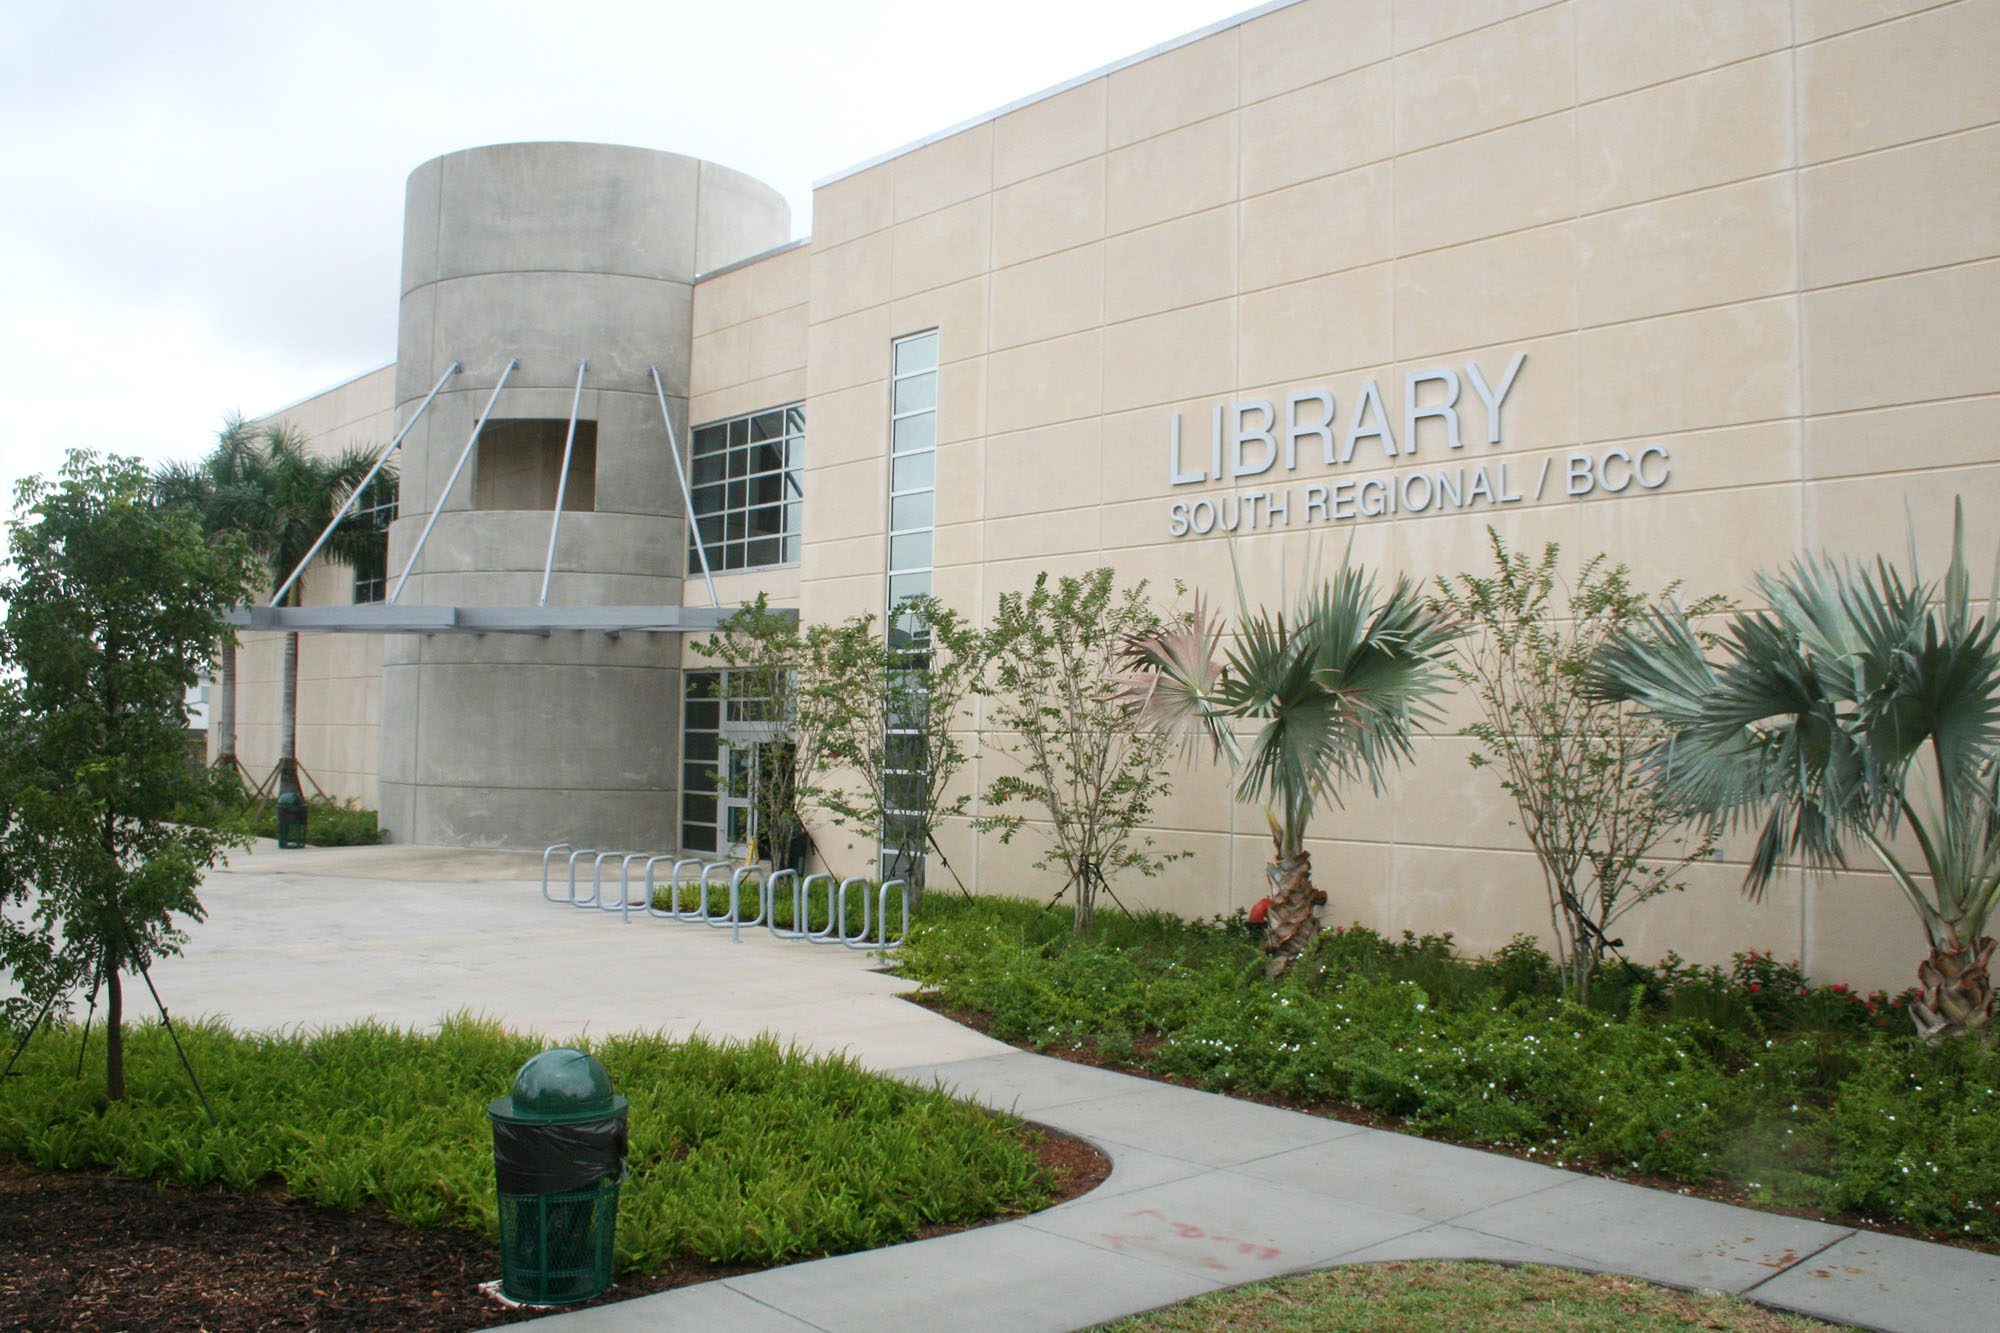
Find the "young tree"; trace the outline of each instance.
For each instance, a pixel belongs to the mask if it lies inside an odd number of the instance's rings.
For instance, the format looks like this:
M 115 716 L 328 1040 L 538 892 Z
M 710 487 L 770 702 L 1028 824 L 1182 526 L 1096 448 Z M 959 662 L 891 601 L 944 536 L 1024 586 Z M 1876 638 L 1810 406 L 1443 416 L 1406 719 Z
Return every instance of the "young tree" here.
M 210 543 L 194 516 L 154 504 L 147 474 L 137 461 L 73 452 L 53 486 L 36 477 L 20 483 L 10 534 L 11 575 L 0 587 L 8 608 L 0 633 L 0 660 L 11 674 L 6 686 L 10 741 L 4 761 L 6 826 L 0 832 L 0 902 L 29 904 L 29 915 L 0 916 L 0 958 L 38 1010 L 79 984 L 107 987 L 107 1094 L 114 1101 L 124 1096 L 121 976 L 179 948 L 174 916 L 202 919 L 195 888 L 228 841 L 223 833 L 173 822 L 177 808 L 208 796 L 208 771 L 188 759 L 185 697 L 226 632 L 223 611 L 245 599 L 254 568 L 241 541 Z
M 717 634 L 694 644 L 694 650 L 729 673 L 724 707 L 751 710 L 755 715 L 742 718 L 766 733 L 745 779 L 758 839 L 775 866 L 783 866 L 804 827 L 801 805 L 815 797 L 825 767 L 828 735 L 840 710 L 847 682 L 829 678 L 826 669 L 833 630 L 824 626 L 803 626 L 796 617 L 772 611 L 762 592 L 723 622 Z
M 824 679 L 837 684 L 827 729 L 828 758 L 841 769 L 818 797 L 837 823 L 857 829 L 890 853 L 890 874 L 906 879 L 919 899 L 925 883 L 925 853 L 943 820 L 964 815 L 971 803 L 971 792 L 948 793 L 971 755 L 960 736 L 967 704 L 984 689 L 985 647 L 981 632 L 932 596 L 911 597 L 895 608 L 886 635 L 873 616 L 858 616 L 836 627 L 822 642 Z
M 1118 871 L 1135 871 L 1149 878 L 1186 852 L 1156 857 L 1152 840 L 1137 834 L 1156 800 L 1169 792 L 1165 769 L 1171 740 L 1158 730 L 1134 727 L 1131 702 L 1121 698 L 1112 678 L 1125 640 L 1158 636 L 1165 624 L 1145 596 L 1146 583 L 1116 591 L 1114 570 L 1103 566 L 1079 578 L 1063 576 L 1051 590 L 1046 572 L 1038 576 L 1031 592 L 1003 594 L 986 644 L 994 675 L 990 744 L 1017 757 L 1021 771 L 1000 776 L 987 786 L 983 801 L 997 809 L 1016 802 L 1038 808 L 1050 847 L 1036 869 L 1061 869 L 1067 878 L 1057 896 L 1073 889 L 1074 929 L 1080 934 L 1092 924 L 1097 894 Z M 995 813 L 973 822 L 1009 841 L 1028 821 L 1019 813 Z
M 1962 501 L 1955 518 L 1951 561 L 1941 583 L 1925 583 L 1913 557 L 1907 577 L 1893 566 L 1803 558 L 1786 571 L 1755 576 L 1769 611 L 1736 614 L 1718 645 L 1706 643 L 1676 609 L 1653 612 L 1606 645 L 1592 674 L 1591 687 L 1607 699 L 1637 703 L 1664 731 L 1646 756 L 1647 771 L 1669 801 L 1697 815 L 1760 828 L 1743 886 L 1754 899 L 1787 861 L 1818 871 L 1846 867 L 1846 840 L 1857 840 L 1871 851 L 1922 922 L 1931 950 L 1917 970 L 1922 994 L 1909 1008 L 1918 1031 L 1927 1038 L 1991 1031 L 1996 1008 L 1991 966 L 1997 943 L 1987 932 L 2000 897 L 2000 565 L 1983 615 L 1975 614 L 1965 562 Z M 1924 860 L 1921 872 L 1904 862 L 1890 841 L 1906 822 Z
M 1128 642 L 1125 688 L 1144 722 L 1190 742 L 1204 735 L 1239 773 L 1238 799 L 1264 802 L 1276 853 L 1266 872 L 1269 889 L 1265 947 L 1273 974 L 1290 966 L 1319 933 L 1318 902 L 1304 843 L 1310 818 L 1322 800 L 1338 800 L 1342 783 L 1365 776 L 1378 793 L 1386 768 L 1412 756 L 1411 732 L 1435 717 L 1428 702 L 1448 678 L 1441 659 L 1460 629 L 1424 601 L 1408 578 L 1399 578 L 1387 598 L 1378 601 L 1372 576 L 1346 559 L 1330 580 L 1309 572 L 1292 610 L 1248 609 L 1239 582 L 1239 628 L 1227 648 L 1222 624 L 1196 600 L 1192 615 L 1161 634 Z M 1246 755 L 1232 728 L 1239 719 L 1263 721 Z
M 1460 732 L 1479 742 L 1471 764 L 1494 769 L 1541 868 L 1547 892 L 1554 955 L 1567 994 L 1586 1000 L 1618 919 L 1672 888 L 1688 865 L 1710 855 L 1718 832 L 1712 822 L 1690 825 L 1682 811 L 1666 803 L 1641 771 L 1640 755 L 1661 738 L 1661 728 L 1628 706 L 1591 697 L 1585 689 L 1587 671 L 1600 648 L 1647 613 L 1649 598 L 1631 587 L 1627 568 L 1597 556 L 1586 562 L 1570 586 L 1558 574 L 1559 548 L 1549 543 L 1538 560 L 1509 550 L 1496 530 L 1489 528 L 1495 572 L 1439 579 L 1436 605 L 1470 630 L 1449 669 L 1473 693 L 1483 716 Z M 1710 597 L 1688 609 L 1696 617 L 1722 609 L 1724 599 Z

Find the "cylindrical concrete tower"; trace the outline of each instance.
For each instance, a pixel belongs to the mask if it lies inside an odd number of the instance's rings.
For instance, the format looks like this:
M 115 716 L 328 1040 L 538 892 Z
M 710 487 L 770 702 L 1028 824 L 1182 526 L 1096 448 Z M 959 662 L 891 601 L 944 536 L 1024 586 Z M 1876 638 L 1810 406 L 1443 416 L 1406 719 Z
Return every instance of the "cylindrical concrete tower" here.
M 778 192 L 742 174 L 688 157 L 642 149 L 571 143 L 533 143 L 474 148 L 428 161 L 410 175 L 407 191 L 397 384 L 399 416 L 406 420 L 449 364 L 462 364 L 404 442 L 400 513 L 389 538 L 393 584 L 509 358 L 519 358 L 465 471 L 447 497 L 400 603 L 533 607 L 538 601 L 579 362 L 588 360 L 547 603 L 551 606 L 679 604 L 686 557 L 684 510 L 648 365 L 658 365 L 681 442 L 685 443 L 693 277 L 786 241 L 790 211 Z M 542 635 L 391 635 L 385 655 L 381 768 L 381 819 L 395 840 L 455 846 L 537 847 L 562 839 L 606 849 L 672 847 L 678 770 L 678 643 L 673 635 L 560 630 Z

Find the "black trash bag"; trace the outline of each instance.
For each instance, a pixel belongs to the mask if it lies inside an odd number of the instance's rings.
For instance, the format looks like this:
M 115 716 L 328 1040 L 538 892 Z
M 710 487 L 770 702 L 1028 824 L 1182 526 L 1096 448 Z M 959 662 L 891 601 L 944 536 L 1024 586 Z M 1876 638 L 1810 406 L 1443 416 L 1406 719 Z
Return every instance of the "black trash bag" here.
M 493 1122 L 498 1192 L 510 1195 L 557 1195 L 583 1191 L 608 1178 L 623 1180 L 628 1152 L 627 1118 L 622 1114 L 606 1120 L 558 1125 Z

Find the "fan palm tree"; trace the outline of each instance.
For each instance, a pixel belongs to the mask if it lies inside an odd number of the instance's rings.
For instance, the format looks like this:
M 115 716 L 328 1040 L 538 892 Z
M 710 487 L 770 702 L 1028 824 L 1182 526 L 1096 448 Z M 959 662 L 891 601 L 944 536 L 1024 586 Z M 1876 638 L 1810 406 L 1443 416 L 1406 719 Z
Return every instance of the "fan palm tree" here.
M 1317 907 L 1326 897 L 1313 887 L 1305 841 L 1310 818 L 1324 799 L 1338 801 L 1343 784 L 1365 777 L 1378 793 L 1387 769 L 1412 756 L 1412 731 L 1437 718 L 1429 703 L 1449 678 L 1441 659 L 1460 627 L 1426 604 L 1415 583 L 1400 577 L 1387 598 L 1378 601 L 1373 577 L 1346 557 L 1331 579 L 1309 574 L 1290 610 L 1249 609 L 1238 577 L 1239 630 L 1226 646 L 1223 623 L 1197 598 L 1192 613 L 1164 633 L 1130 640 L 1119 680 L 1137 721 L 1194 744 L 1202 737 L 1237 771 L 1239 799 L 1263 803 L 1276 852 L 1266 871 L 1269 890 L 1264 944 L 1274 973 L 1286 967 L 1309 946 L 1319 930 Z M 1238 720 L 1262 721 L 1246 752 L 1234 729 Z
M 219 492 L 218 513 L 228 530 L 242 533 L 268 570 L 274 592 L 301 562 L 373 465 L 373 452 L 352 446 L 329 458 L 308 452 L 305 433 L 282 422 L 262 428 L 240 460 L 240 480 Z M 285 633 L 278 784 L 279 793 L 299 794 L 296 739 L 297 717 L 298 635 Z M 351 565 L 367 561 L 380 538 L 379 529 L 350 518 L 337 527 L 319 552 L 322 557 Z M 303 580 L 293 583 L 284 604 L 300 606 Z M 385 466 L 376 484 L 394 484 L 394 472 Z
M 1759 828 L 1743 887 L 1755 899 L 1787 861 L 1818 871 L 1845 867 L 1849 840 L 1865 845 L 1906 898 L 1923 925 L 1930 946 L 1910 1014 L 1927 1038 L 1987 1029 L 1995 1016 L 1989 926 L 2000 892 L 2000 647 L 1996 647 L 2000 568 L 1983 615 L 1975 615 L 1965 566 L 1962 503 L 1955 520 L 1951 561 L 1941 583 L 1924 583 L 1912 549 L 1908 577 L 1884 559 L 1869 565 L 1806 557 L 1781 573 L 1756 576 L 1769 611 L 1736 614 L 1715 645 L 1715 660 L 1678 610 L 1660 611 L 1607 645 L 1593 669 L 1591 687 L 1604 698 L 1635 701 L 1668 729 L 1645 762 L 1666 795 L 1692 812 Z M 1890 843 L 1906 823 L 1924 864 L 1908 865 Z
M 195 514 L 212 543 L 234 531 L 229 515 L 235 504 L 231 491 L 245 485 L 245 468 L 255 446 L 255 432 L 239 415 L 231 415 L 225 422 L 210 453 L 197 463 L 174 462 L 161 466 L 152 477 L 153 500 L 161 506 L 182 508 Z M 237 641 L 233 632 L 222 640 L 219 650 L 220 695 L 214 724 L 219 738 L 216 765 L 242 774 L 236 751 L 235 713 Z

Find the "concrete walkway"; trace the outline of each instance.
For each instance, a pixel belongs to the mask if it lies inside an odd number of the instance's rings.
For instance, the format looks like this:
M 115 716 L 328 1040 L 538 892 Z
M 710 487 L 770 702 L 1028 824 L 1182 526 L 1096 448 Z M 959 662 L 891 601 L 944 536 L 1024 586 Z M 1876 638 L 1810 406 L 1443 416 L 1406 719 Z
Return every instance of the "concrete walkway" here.
M 2000 1258 L 1707 1202 L 1019 1053 L 897 998 L 909 985 L 873 971 L 868 955 L 686 925 L 583 911 L 540 900 L 538 857 L 398 848 L 278 853 L 265 847 L 212 876 L 202 896 L 211 914 L 183 956 L 154 970 L 175 1015 L 224 1014 L 242 1028 L 332 1024 L 369 1016 L 421 1026 L 462 1008 L 559 1037 L 639 1028 L 745 1037 L 768 1031 L 821 1051 L 848 1050 L 870 1068 L 954 1090 L 1091 1141 L 1113 1158 L 1112 1177 L 1093 1193 L 1035 1216 L 932 1240 L 746 1275 L 537 1321 L 551 1333 L 624 1330 L 1070 1330 L 1272 1275 L 1347 1263 L 1416 1258 L 1477 1258 L 1622 1272 L 1681 1287 L 1725 1291 L 1836 1322 L 1916 1333 L 1993 1328 L 2000 1305 Z

